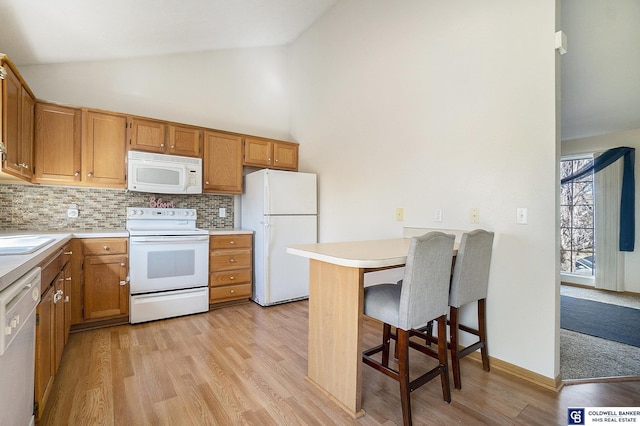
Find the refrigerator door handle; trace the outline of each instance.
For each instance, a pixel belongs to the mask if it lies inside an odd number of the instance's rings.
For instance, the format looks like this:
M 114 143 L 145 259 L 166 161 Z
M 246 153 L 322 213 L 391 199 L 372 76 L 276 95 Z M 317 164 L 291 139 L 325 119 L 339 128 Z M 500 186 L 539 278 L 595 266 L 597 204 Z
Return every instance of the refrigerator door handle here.
M 265 172 L 264 179 L 264 187 L 265 195 L 263 208 L 264 214 L 271 214 L 271 197 L 269 181 L 269 177 L 268 170 Z
M 271 232 L 269 220 L 266 216 L 263 223 L 264 227 L 264 252 L 265 260 L 264 258 L 265 276 L 264 281 L 266 300 L 265 298 L 265 303 L 270 303 L 270 275 L 271 277 L 270 268 L 270 258 Z

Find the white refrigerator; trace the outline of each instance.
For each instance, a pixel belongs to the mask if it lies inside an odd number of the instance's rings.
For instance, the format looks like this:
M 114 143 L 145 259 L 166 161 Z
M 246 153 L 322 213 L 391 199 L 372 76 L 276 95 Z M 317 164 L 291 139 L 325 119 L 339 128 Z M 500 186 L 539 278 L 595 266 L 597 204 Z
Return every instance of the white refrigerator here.
M 309 263 L 308 259 L 288 254 L 285 249 L 292 244 L 317 243 L 317 179 L 316 174 L 262 169 L 245 176 L 245 189 L 241 202 L 241 227 L 254 231 L 254 286 L 252 300 L 261 305 L 265 306 L 307 298 L 309 294 Z

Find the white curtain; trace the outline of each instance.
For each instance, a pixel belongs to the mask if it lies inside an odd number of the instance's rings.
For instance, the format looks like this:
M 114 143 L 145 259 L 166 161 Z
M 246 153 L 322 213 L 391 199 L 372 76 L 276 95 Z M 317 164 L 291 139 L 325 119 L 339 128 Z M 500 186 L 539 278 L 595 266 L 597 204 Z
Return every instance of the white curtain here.
M 594 174 L 595 194 L 595 243 L 596 263 L 595 286 L 597 288 L 621 292 L 624 291 L 624 265 L 625 253 L 619 251 L 619 237 L 620 205 L 623 165 L 623 159 L 621 158 L 613 164 Z

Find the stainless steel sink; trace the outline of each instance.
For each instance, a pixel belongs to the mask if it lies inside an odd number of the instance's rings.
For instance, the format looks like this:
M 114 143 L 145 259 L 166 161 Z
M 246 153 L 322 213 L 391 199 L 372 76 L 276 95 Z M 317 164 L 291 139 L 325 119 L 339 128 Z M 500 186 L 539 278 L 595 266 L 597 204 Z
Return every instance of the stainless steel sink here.
M 28 235 L 20 235 L 14 236 L 0 237 L 0 255 L 6 255 L 29 254 L 34 252 L 54 241 L 54 238 L 44 236 Z

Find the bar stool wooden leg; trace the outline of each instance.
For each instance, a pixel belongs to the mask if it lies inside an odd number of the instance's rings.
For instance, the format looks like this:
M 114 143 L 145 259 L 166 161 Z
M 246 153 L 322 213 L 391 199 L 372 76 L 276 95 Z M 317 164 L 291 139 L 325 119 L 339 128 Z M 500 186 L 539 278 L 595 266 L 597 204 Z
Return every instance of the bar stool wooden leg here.
M 438 318 L 438 335 L 444 337 L 438 339 L 438 358 L 441 369 L 440 371 L 443 396 L 444 400 L 449 403 L 451 402 L 450 384 L 449 379 L 447 350 L 446 329 L 446 315 L 445 315 Z
M 409 363 L 409 332 L 401 329 L 396 329 L 397 336 L 398 356 L 398 378 L 400 385 L 401 402 L 403 418 L 403 424 L 407 426 L 412 424 L 411 415 L 410 390 Z
M 459 335 L 458 318 L 458 308 L 452 307 L 450 309 L 449 321 L 450 327 L 450 342 L 449 346 L 451 355 L 451 359 L 454 382 L 454 387 L 457 389 L 461 389 L 460 369 L 460 358 L 458 342 Z M 440 330 L 439 332 L 439 338 L 440 336 Z
M 481 352 L 483 367 L 484 371 L 490 371 L 489 359 L 486 341 L 486 299 L 479 299 L 478 302 L 478 321 L 479 327 L 478 327 L 480 343 L 482 341 Z
M 390 339 L 391 329 L 391 325 L 384 323 L 383 326 L 383 332 L 382 353 L 381 364 L 388 368 L 389 362 Z M 396 352 L 398 346 L 396 341 Z

